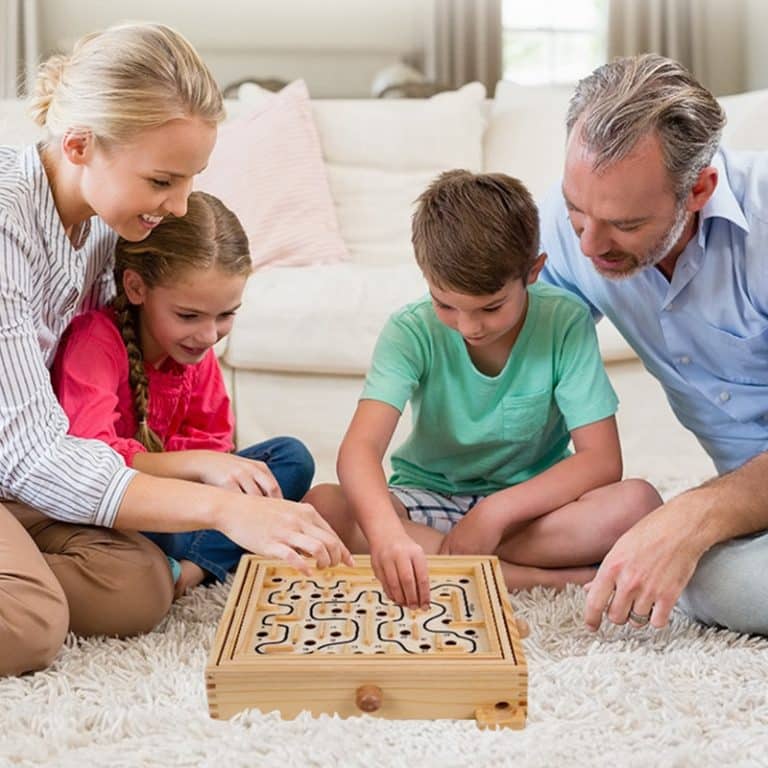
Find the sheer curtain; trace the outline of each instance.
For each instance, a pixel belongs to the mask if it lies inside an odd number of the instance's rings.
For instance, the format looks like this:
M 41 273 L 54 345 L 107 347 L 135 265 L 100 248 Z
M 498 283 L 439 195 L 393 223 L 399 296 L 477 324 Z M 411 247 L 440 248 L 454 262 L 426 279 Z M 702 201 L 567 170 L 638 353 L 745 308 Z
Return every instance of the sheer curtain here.
M 743 89 L 745 82 L 745 33 L 743 0 L 730 0 L 726 3 L 721 0 L 609 0 L 608 37 L 608 58 L 647 52 L 658 53 L 678 60 L 707 87 L 717 94 L 732 93 Z
M 39 58 L 37 0 L 0 0 L 0 98 L 11 98 L 26 95 L 30 91 Z
M 501 0 L 433 0 L 426 4 L 424 70 L 428 79 L 443 87 L 456 88 L 466 83 L 477 80 L 484 83 L 490 97 L 502 73 L 502 25 Z

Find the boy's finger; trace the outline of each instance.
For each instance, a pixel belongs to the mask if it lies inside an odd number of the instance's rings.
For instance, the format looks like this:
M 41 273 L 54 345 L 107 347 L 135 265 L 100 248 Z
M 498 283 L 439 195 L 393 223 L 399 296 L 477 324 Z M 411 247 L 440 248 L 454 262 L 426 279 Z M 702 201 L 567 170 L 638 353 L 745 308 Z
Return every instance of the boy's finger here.
M 404 599 L 403 604 L 409 606 L 414 606 L 418 605 L 417 587 L 411 560 L 407 559 L 406 561 L 399 564 L 398 571 L 402 591 Z
M 430 601 L 430 588 L 428 568 L 425 557 L 420 557 L 414 563 L 414 576 L 416 581 L 417 591 L 417 606 L 425 609 L 429 607 Z
M 395 563 L 387 563 L 384 567 L 384 575 L 385 579 L 384 583 L 386 592 L 389 599 L 398 604 L 402 604 L 404 600 L 401 588 L 399 576 Z

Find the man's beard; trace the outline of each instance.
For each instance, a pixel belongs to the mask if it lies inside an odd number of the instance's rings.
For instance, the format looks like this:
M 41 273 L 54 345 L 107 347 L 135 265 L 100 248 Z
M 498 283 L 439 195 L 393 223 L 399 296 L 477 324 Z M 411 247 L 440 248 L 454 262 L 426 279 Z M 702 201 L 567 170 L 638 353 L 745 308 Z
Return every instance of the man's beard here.
M 601 275 L 610 279 L 624 279 L 630 277 L 647 268 L 655 266 L 667 257 L 682 235 L 689 220 L 689 215 L 682 201 L 676 208 L 674 222 L 668 231 L 650 248 L 643 254 L 639 256 L 632 253 L 621 251 L 611 251 L 600 257 L 604 259 L 613 260 L 618 264 L 622 262 L 627 265 L 620 270 L 609 270 L 601 269 L 595 264 L 595 268 Z

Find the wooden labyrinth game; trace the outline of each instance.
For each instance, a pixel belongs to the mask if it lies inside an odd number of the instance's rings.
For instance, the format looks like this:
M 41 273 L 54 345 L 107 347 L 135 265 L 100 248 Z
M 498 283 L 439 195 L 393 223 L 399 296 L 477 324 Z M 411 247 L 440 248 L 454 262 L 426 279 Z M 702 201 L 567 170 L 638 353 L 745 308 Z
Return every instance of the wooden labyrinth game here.
M 285 719 L 295 717 L 303 710 L 347 716 L 368 713 L 389 718 L 475 718 L 480 726 L 524 727 L 527 704 L 527 666 L 497 558 L 429 556 L 430 608 L 416 612 L 388 601 L 365 556 L 355 556 L 356 566 L 316 570 L 308 578 L 279 561 L 246 556 L 241 559 L 206 668 L 206 685 L 211 716 L 224 719 L 252 706 L 265 712 L 277 709 Z

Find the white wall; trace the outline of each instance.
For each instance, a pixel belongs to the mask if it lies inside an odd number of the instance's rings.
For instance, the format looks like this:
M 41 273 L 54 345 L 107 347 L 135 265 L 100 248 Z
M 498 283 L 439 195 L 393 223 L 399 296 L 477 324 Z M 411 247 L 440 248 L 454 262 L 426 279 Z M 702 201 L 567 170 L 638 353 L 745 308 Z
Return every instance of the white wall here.
M 314 97 L 349 96 L 368 96 L 374 74 L 384 66 L 405 57 L 418 57 L 423 47 L 422 22 L 426 0 L 217 0 L 107 0 L 40 0 L 41 51 L 69 50 L 75 40 L 85 33 L 124 20 L 153 20 L 173 26 L 187 36 L 203 55 L 222 86 L 246 76 L 273 77 L 289 80 L 303 76 Z
M 184 33 L 202 53 L 222 86 L 247 76 L 276 77 L 287 80 L 304 76 L 314 97 L 367 96 L 376 71 L 404 57 L 419 62 L 424 48 L 424 21 L 434 0 L 214 0 L 39 0 L 42 53 L 68 49 L 80 35 L 125 19 L 157 20 L 175 27 Z M 707 84 L 716 94 L 743 89 L 768 88 L 768 46 L 765 42 L 765 32 L 768 28 L 768 0 L 705 0 L 707 46 L 714 60 L 707 74 Z

